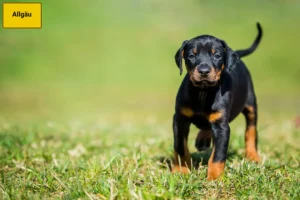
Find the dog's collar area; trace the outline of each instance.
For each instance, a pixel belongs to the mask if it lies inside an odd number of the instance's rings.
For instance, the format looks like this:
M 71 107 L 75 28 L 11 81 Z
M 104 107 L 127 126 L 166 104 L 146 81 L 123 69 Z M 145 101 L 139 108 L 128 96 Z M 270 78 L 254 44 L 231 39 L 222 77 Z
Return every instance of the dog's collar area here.
M 199 91 L 199 96 L 198 97 L 200 101 L 200 106 L 201 112 L 204 108 L 205 102 L 207 94 L 207 92 L 201 91 L 200 93 Z
M 199 95 L 198 98 L 199 96 L 199 100 L 203 101 L 203 99 L 204 101 L 207 95 L 207 92 L 201 91 L 200 93 L 199 91 Z

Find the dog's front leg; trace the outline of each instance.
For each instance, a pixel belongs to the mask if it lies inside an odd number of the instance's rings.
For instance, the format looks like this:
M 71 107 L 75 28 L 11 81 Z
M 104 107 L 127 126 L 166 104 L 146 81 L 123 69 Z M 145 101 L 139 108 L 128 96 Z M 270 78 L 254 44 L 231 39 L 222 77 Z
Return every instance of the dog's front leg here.
M 174 143 L 174 151 L 175 157 L 174 166 L 172 170 L 173 173 L 178 172 L 184 173 L 188 173 L 191 168 L 192 164 L 191 163 L 191 157 L 188 148 L 188 138 L 190 123 L 184 116 L 179 115 L 175 114 L 173 118 L 173 123 Z
M 230 135 L 230 129 L 228 121 L 222 117 L 219 118 L 219 119 L 211 121 L 212 130 L 213 144 L 213 148 L 208 164 L 208 172 L 207 179 L 210 180 L 214 180 L 221 176 L 222 175 L 224 171 L 227 154 L 228 147 Z

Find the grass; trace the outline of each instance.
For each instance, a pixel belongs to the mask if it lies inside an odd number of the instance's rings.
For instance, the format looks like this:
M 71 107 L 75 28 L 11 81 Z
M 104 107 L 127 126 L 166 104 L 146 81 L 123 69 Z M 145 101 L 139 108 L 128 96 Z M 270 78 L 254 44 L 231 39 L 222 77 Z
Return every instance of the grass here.
M 0 128 L 0 192 L 0 199 L 54 199 L 58 198 L 69 199 L 170 199 L 178 198 L 187 199 L 270 199 L 299 199 L 300 174 L 299 167 L 300 160 L 299 137 L 299 130 L 295 129 L 292 122 L 285 120 L 280 123 L 273 122 L 269 125 L 266 119 L 261 121 L 259 148 L 262 161 L 259 165 L 243 160 L 243 125 L 239 122 L 233 126 L 225 177 L 221 181 L 211 182 L 206 181 L 207 160 L 211 150 L 197 153 L 193 145 L 196 134 L 194 127 L 190 134 L 190 148 L 193 155 L 194 163 L 200 163 L 198 168 L 192 170 L 190 175 L 172 175 L 168 168 L 168 162 L 172 157 L 172 137 L 169 119 L 161 121 L 151 115 L 135 122 L 128 116 L 114 122 L 101 119 L 94 121 L 81 121 L 57 122 L 53 121 L 19 122 L 12 123 L 3 119 Z
M 127 0 L 96 1 L 92 3 L 76 0 L 55 1 L 41 0 L 43 4 L 43 28 L 39 30 L 0 30 L 0 167 L 0 199 L 300 199 L 300 169 L 299 129 L 295 128 L 294 118 L 300 113 L 299 104 L 300 73 L 296 47 L 300 45 L 299 34 L 299 2 L 295 0 L 287 1 L 275 0 L 271 2 L 255 0 L 244 2 L 236 0 L 221 1 L 191 0 L 160 1 L 156 0 L 143 1 Z M 248 47 L 254 39 L 257 33 L 255 26 L 256 21 L 261 22 L 264 32 L 262 42 L 254 54 L 243 59 L 251 71 L 259 102 L 259 150 L 262 160 L 261 164 L 253 164 L 243 159 L 244 149 L 244 120 L 241 116 L 231 124 L 232 133 L 225 175 L 221 181 L 206 182 L 207 160 L 211 151 L 197 152 L 194 145 L 197 129 L 191 128 L 189 145 L 196 168 L 188 175 L 172 175 L 168 167 L 173 156 L 173 138 L 170 121 L 174 110 L 174 100 L 181 78 L 173 57 L 183 40 L 202 34 L 211 34 L 223 39 L 234 49 Z

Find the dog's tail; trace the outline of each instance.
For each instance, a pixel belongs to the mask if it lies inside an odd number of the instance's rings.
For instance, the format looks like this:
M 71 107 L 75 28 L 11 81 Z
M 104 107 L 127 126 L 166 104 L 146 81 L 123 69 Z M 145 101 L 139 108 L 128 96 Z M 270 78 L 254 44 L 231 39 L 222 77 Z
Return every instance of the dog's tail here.
M 240 56 L 238 57 L 243 57 L 248 55 L 250 54 L 256 49 L 260 42 L 262 37 L 262 30 L 261 26 L 259 22 L 257 22 L 258 35 L 257 36 L 253 44 L 247 49 L 242 50 L 238 50 L 234 51 Z

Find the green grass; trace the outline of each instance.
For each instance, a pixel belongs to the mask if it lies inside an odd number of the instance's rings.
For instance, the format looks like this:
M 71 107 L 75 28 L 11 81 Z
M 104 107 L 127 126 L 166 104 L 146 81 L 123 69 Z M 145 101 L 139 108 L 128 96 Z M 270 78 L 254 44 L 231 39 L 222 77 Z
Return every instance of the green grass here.
M 276 0 L 271 2 L 258 0 L 248 1 L 229 0 L 225 2 L 218 0 L 183 0 L 165 1 L 154 0 L 144 1 L 128 0 L 94 1 L 90 3 L 78 0 L 50 1 L 43 0 L 43 28 L 39 30 L 0 30 L 0 199 L 223 199 L 300 199 L 300 136 L 300 130 L 295 128 L 294 119 L 300 113 L 299 82 L 300 72 L 297 48 L 300 44 L 299 35 L 300 27 L 299 2 L 295 0 L 288 1 Z M 260 46 L 252 55 L 243 59 L 251 72 L 258 98 L 259 112 L 259 152 L 263 161 L 258 165 L 244 160 L 244 120 L 241 116 L 231 124 L 231 136 L 229 154 L 224 178 L 216 182 L 206 182 L 207 159 L 211 150 L 197 153 L 194 144 L 197 130 L 192 127 L 189 143 L 195 164 L 200 165 L 188 175 L 175 175 L 170 173 L 168 166 L 173 156 L 173 138 L 171 126 L 176 92 L 182 79 L 175 64 L 174 55 L 183 40 L 203 34 L 211 34 L 223 39 L 234 49 L 249 47 L 257 33 L 255 24 L 260 21 L 265 32 Z
M 299 159 L 300 155 L 299 142 L 299 131 L 294 128 L 292 122 L 286 121 L 275 124 L 266 120 L 262 120 L 259 133 L 260 137 L 259 144 L 260 154 L 263 161 L 259 164 L 253 164 L 243 159 L 243 124 L 234 124 L 232 134 L 225 176 L 222 181 L 206 182 L 206 175 L 207 165 L 200 163 L 208 157 L 211 150 L 197 154 L 193 145 L 196 134 L 195 128 L 190 132 L 190 149 L 193 154 L 194 162 L 200 164 L 198 168 L 193 170 L 189 175 L 174 175 L 169 171 L 167 162 L 172 158 L 172 137 L 170 125 L 170 120 L 159 120 L 152 116 L 148 116 L 137 122 L 128 117 L 112 122 L 104 119 L 86 122 L 76 121 L 62 122 L 48 121 L 39 121 L 32 123 L 2 121 L 0 129 L 0 199 L 54 199 L 58 198 L 71 199 L 155 199 L 172 199 L 176 198 L 191 199 L 299 199 L 300 195 L 300 182 Z

